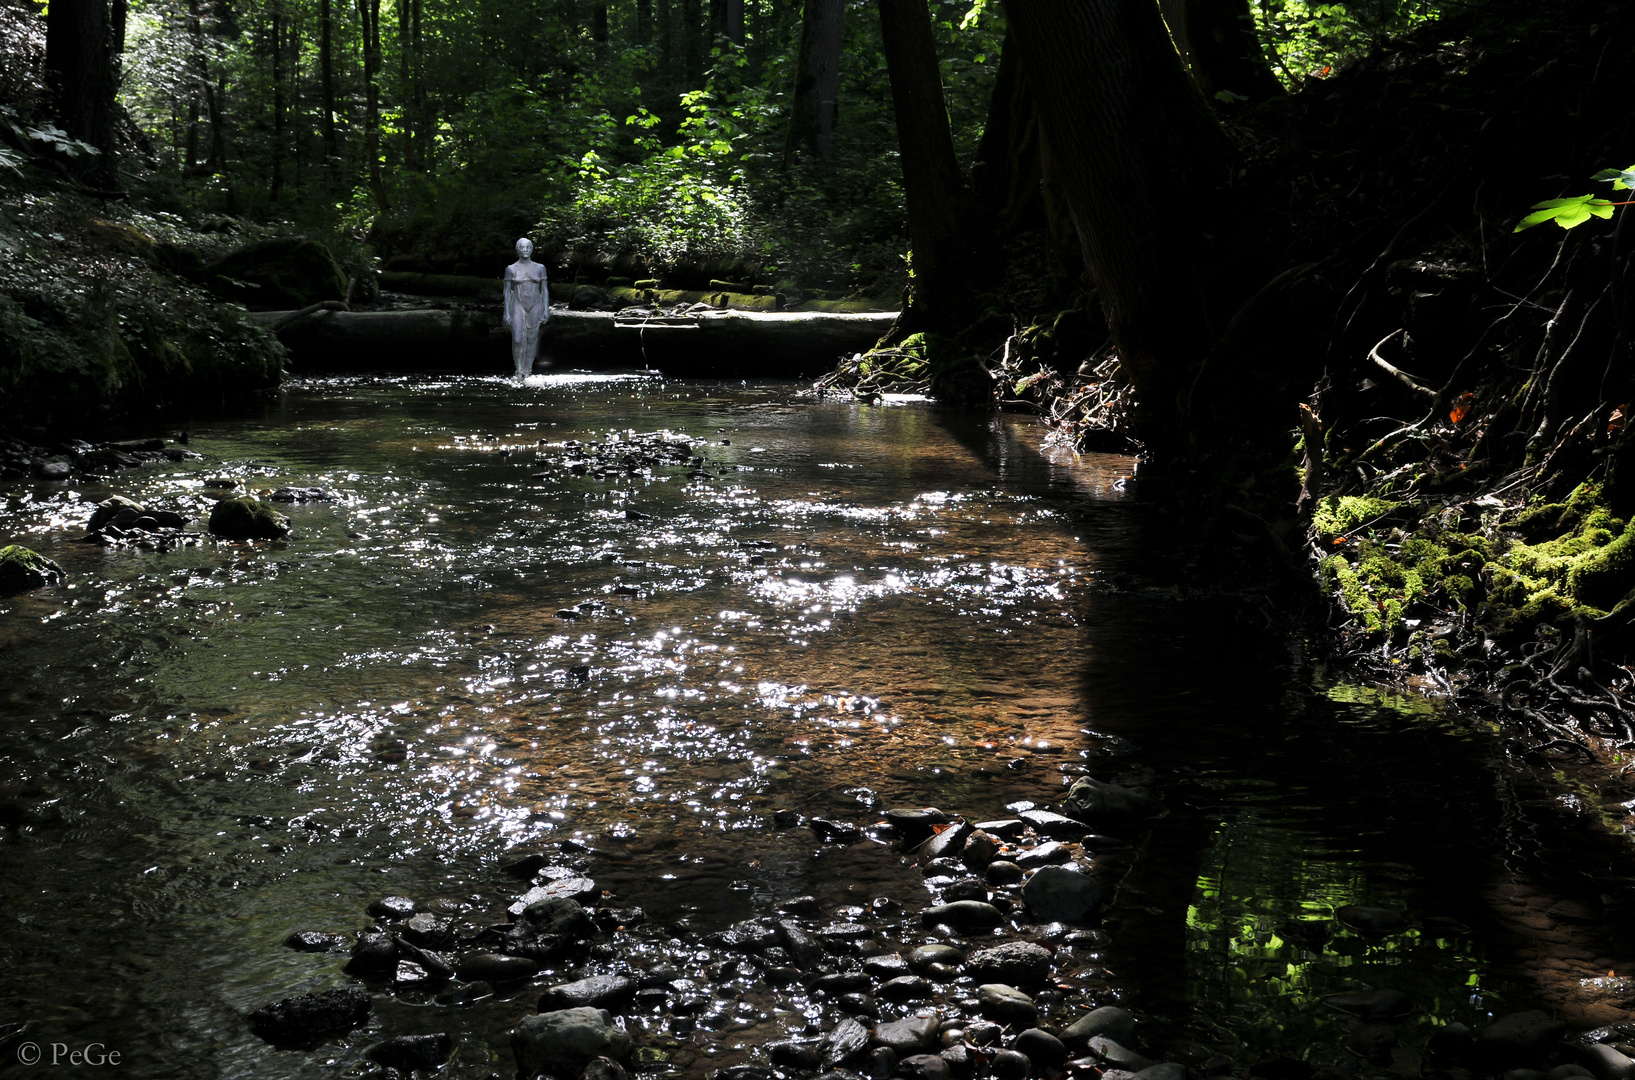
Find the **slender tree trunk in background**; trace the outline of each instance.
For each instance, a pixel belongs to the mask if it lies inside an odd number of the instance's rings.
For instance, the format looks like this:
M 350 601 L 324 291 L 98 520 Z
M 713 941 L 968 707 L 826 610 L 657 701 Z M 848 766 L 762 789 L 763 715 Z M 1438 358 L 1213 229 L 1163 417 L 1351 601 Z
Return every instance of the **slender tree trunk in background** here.
M 649 43 L 651 38 L 652 6 L 651 0 L 636 0 L 633 33 L 634 44 L 640 47 L 646 47 Z
M 363 36 L 365 92 L 365 148 L 368 160 L 368 183 L 378 208 L 383 212 L 391 209 L 385 191 L 380 162 L 379 113 L 379 91 L 378 80 L 381 64 L 381 53 L 379 28 L 380 0 L 359 0 L 359 9 L 363 24 Z
M 1256 102 L 1282 96 L 1285 91 L 1269 65 L 1255 29 L 1247 0 L 1172 0 L 1183 8 L 1180 36 L 1171 28 L 1177 47 L 1206 99 L 1215 104 L 1230 106 L 1234 96 Z M 1225 98 L 1216 96 L 1223 93 L 1233 96 Z
M 288 47 L 292 65 L 290 80 L 292 99 L 290 107 L 296 121 L 295 125 L 297 132 L 292 142 L 292 152 L 294 167 L 294 185 L 298 193 L 303 189 L 305 159 L 310 131 L 304 119 L 305 100 L 302 91 L 301 46 L 303 39 L 302 8 L 298 5 L 290 22 Z
M 108 0 L 60 0 L 48 7 L 46 33 L 46 78 L 52 93 L 56 118 L 68 136 L 94 146 L 101 152 L 88 161 L 75 162 L 77 170 L 100 186 L 111 188 L 117 181 L 117 161 L 114 128 L 115 59 L 111 49 L 116 35 L 110 24 Z
M 272 172 L 269 191 L 269 199 L 276 203 L 284 185 L 284 157 L 285 113 L 283 61 L 284 37 L 283 5 L 281 0 L 271 0 L 271 15 L 273 111 Z
M 729 41 L 741 49 L 745 44 L 745 29 L 744 0 L 718 0 L 722 5 L 722 25 L 720 31 Z
M 837 116 L 840 60 L 842 48 L 845 0 L 805 0 L 789 126 L 784 153 L 784 166 L 789 169 L 800 154 L 811 154 L 821 159 L 827 156 Z
M 1213 235 L 1225 218 L 1225 193 L 1233 161 L 1232 151 L 1196 85 L 1188 78 L 1152 0 L 1007 0 L 1006 17 L 1017 46 L 1023 75 L 1034 95 L 1047 148 L 1046 174 L 1061 186 L 1121 360 L 1140 396 L 1144 438 L 1159 449 L 1177 442 L 1182 429 L 1182 396 L 1219 330 L 1208 298 L 1234 290 L 1210 278 Z
M 424 51 L 422 31 L 422 0 L 411 0 L 412 70 L 412 99 L 414 160 L 419 171 L 430 172 L 434 161 L 435 143 L 434 127 L 428 106 L 424 82 Z
M 199 11 L 199 0 L 188 0 L 187 28 L 190 47 L 188 61 L 189 71 L 187 81 L 189 93 L 184 173 L 194 170 L 199 160 L 199 139 L 200 101 L 208 85 L 208 76 L 205 57 L 202 18 Z
M 226 203 L 225 209 L 228 214 L 236 213 L 236 191 L 229 171 L 225 119 L 226 78 L 224 73 L 218 73 L 217 82 L 213 85 L 206 83 L 206 101 L 211 130 L 210 151 L 207 167 L 211 174 L 220 178 L 224 189 Z
M 599 54 L 605 54 L 609 39 L 609 30 L 608 7 L 604 1 L 593 4 L 591 25 L 593 41 L 597 46 Z
M 895 115 L 910 235 L 911 271 L 909 298 L 894 334 L 901 336 L 924 326 L 953 331 L 965 325 L 973 273 L 973 215 L 970 196 L 956 158 L 941 82 L 927 0 L 879 0 L 881 28 Z
M 320 0 L 320 42 L 319 57 L 322 103 L 322 132 L 328 166 L 332 172 L 336 169 L 339 157 L 338 142 L 335 121 L 335 114 L 332 0 Z
M 410 170 L 415 169 L 413 138 L 414 120 L 413 116 L 411 19 L 410 5 L 402 0 L 398 0 L 396 6 L 398 18 L 399 85 L 398 98 L 401 104 L 399 125 L 400 129 L 399 151 L 402 168 Z
M 700 47 L 700 22 L 701 16 L 699 0 L 680 0 L 680 30 L 683 79 L 688 89 L 698 89 L 702 82 L 702 51 Z

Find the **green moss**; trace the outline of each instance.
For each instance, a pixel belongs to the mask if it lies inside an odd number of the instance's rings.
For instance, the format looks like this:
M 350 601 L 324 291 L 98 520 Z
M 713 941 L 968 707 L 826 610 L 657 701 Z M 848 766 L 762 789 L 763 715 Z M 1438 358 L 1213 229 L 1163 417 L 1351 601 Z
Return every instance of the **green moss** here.
M 281 539 L 290 533 L 289 519 L 267 502 L 248 496 L 220 500 L 209 515 L 208 529 L 211 533 L 230 539 Z
M 1388 516 L 1403 504 L 1372 496 L 1328 496 L 1318 502 L 1312 517 L 1312 528 L 1327 543 L 1367 522 Z
M 63 579 L 63 571 L 54 561 L 30 549 L 17 545 L 0 548 L 0 596 L 9 596 L 59 582 Z

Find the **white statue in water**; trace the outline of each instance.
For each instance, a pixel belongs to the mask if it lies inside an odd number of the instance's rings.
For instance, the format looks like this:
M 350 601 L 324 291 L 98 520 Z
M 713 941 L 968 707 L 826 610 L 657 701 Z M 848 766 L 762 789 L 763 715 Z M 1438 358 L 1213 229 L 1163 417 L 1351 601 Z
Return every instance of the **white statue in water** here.
M 530 374 L 537 352 L 541 328 L 549 316 L 549 296 L 545 267 L 531 260 L 533 245 L 529 239 L 523 238 L 515 243 L 519 259 L 506 268 L 504 276 L 504 315 L 512 334 L 514 360 L 517 378 L 521 379 Z

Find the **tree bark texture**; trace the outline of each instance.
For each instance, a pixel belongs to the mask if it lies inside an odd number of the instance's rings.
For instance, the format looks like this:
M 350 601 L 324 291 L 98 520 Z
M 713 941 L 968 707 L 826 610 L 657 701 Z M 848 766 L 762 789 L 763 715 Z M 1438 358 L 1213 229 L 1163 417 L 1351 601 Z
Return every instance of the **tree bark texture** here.
M 321 126 L 326 156 L 332 166 L 339 157 L 338 142 L 335 120 L 335 111 L 332 0 L 320 0 L 320 38 L 319 59 L 322 101 Z
M 1206 99 L 1220 107 L 1230 105 L 1235 97 L 1261 101 L 1284 95 L 1283 87 L 1272 71 L 1255 30 L 1248 0 L 1171 0 L 1183 9 L 1179 35 L 1172 23 L 1171 30 L 1177 48 Z
M 745 23 L 744 0 L 718 0 L 722 8 L 722 24 L 720 31 L 727 40 L 739 48 L 743 48 L 746 42 L 745 33 Z
M 282 0 L 273 0 L 271 7 L 271 49 L 273 96 L 273 126 L 272 165 L 269 192 L 270 200 L 276 202 L 280 195 L 284 184 L 285 102 L 283 61 L 284 55 L 284 14 Z
M 911 272 L 909 303 L 898 328 L 906 334 L 919 324 L 952 329 L 962 325 L 972 277 L 974 216 L 969 193 L 956 158 L 941 81 L 927 0 L 879 0 L 880 19 L 898 136 L 910 236 Z
M 385 190 L 380 161 L 379 76 L 382 59 L 379 22 L 380 14 L 380 0 L 359 0 L 359 8 L 364 30 L 365 123 L 368 184 L 378 207 L 382 212 L 391 209 Z
M 1006 14 L 1027 82 L 1034 92 L 1047 151 L 1045 173 L 1060 185 L 1122 362 L 1140 395 L 1144 437 L 1157 446 L 1180 437 L 1183 394 L 1219 330 L 1211 297 L 1236 291 L 1211 275 L 1212 238 L 1225 215 L 1224 198 L 1233 159 L 1231 149 L 1197 87 L 1187 75 L 1152 0 L 1006 0 Z
M 797 156 L 804 153 L 820 158 L 827 157 L 837 116 L 840 62 L 843 39 L 844 0 L 805 0 L 789 128 L 785 148 L 785 168 L 789 167 Z
M 47 8 L 46 43 L 46 79 L 54 100 L 56 118 L 68 136 L 87 143 L 100 151 L 93 159 L 76 163 L 78 171 L 100 186 L 112 187 L 117 180 L 117 149 L 114 134 L 115 125 L 116 57 L 113 48 L 116 31 L 110 17 L 108 0 L 58 0 Z

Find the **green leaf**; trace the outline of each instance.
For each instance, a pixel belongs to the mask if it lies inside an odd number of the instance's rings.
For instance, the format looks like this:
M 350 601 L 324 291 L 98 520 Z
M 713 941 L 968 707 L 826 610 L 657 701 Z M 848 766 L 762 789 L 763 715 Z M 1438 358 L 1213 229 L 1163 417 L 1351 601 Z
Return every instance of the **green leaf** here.
M 1635 164 L 1627 169 L 1604 169 L 1593 175 L 1592 179 L 1600 181 L 1612 181 L 1614 190 L 1630 190 L 1635 189 Z
M 1608 219 L 1612 216 L 1613 205 L 1610 201 L 1588 195 L 1546 200 L 1533 204 L 1533 211 L 1520 221 L 1513 231 L 1518 232 L 1552 220 L 1563 229 L 1571 229 L 1593 217 Z

